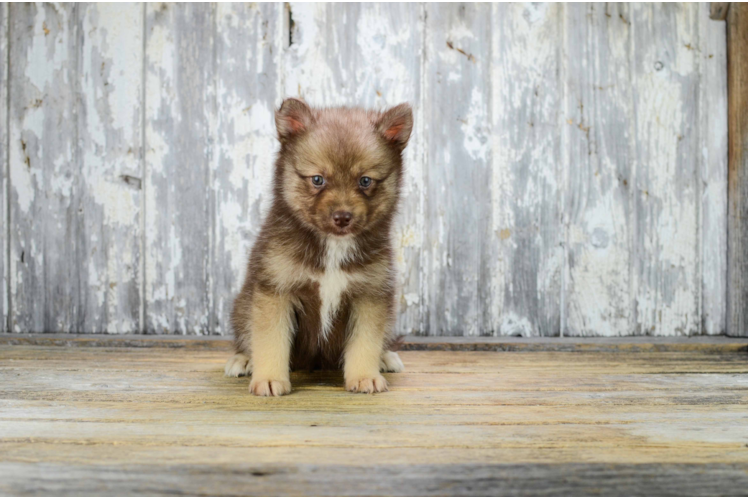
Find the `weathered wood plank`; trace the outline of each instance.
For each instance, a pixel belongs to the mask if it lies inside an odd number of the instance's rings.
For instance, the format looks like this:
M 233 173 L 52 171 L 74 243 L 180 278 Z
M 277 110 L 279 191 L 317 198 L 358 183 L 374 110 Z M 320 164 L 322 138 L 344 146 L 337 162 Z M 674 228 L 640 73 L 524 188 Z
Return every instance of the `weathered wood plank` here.
M 709 15 L 711 19 L 716 20 L 720 20 L 724 21 L 727 17 L 729 9 L 730 2 L 709 2 Z
M 554 337 L 532 338 L 504 337 L 435 337 L 405 336 L 399 350 L 408 351 L 428 350 L 433 351 L 508 351 L 623 352 L 676 352 L 687 351 L 711 353 L 724 352 L 748 352 L 748 340 L 721 336 L 679 337 L 602 337 L 574 338 Z M 2 334 L 0 338 L 0 345 L 54 346 L 81 347 L 132 347 L 147 348 L 154 347 L 196 350 L 222 350 L 228 352 L 231 348 L 231 340 L 226 338 L 200 338 L 177 335 L 158 335 L 152 336 L 130 335 L 108 336 L 101 335 L 47 334 Z
M 491 6 L 486 4 L 427 4 L 426 9 L 423 114 L 424 140 L 425 220 L 422 264 L 424 285 L 423 298 L 425 310 L 424 329 L 430 335 L 478 335 L 492 332 L 490 282 L 493 266 L 491 252 L 493 241 L 490 236 L 491 193 L 490 126 L 489 106 L 491 95 L 490 71 L 491 57 Z
M 411 404 L 424 404 L 463 397 L 490 413 L 498 398 L 504 398 L 505 405 L 528 406 L 537 404 L 521 398 L 551 398 L 539 404 L 544 407 L 577 405 L 586 416 L 593 415 L 596 409 L 584 404 L 590 392 L 599 394 L 600 405 L 610 405 L 637 397 L 638 390 L 660 399 L 636 400 L 636 406 L 652 406 L 659 418 L 674 418 L 664 406 L 688 406 L 690 400 L 678 399 L 684 396 L 718 400 L 727 410 L 734 409 L 730 398 L 745 399 L 746 351 L 707 351 L 695 346 L 691 350 L 621 352 L 600 350 L 572 352 L 537 351 L 497 352 L 404 352 L 401 357 L 407 362 L 405 375 L 386 375 L 408 394 L 390 395 L 386 398 L 408 399 Z M 15 400 L 7 409 L 18 407 L 12 417 L 22 417 L 23 401 L 40 401 L 57 390 L 61 400 L 76 401 L 84 405 L 98 401 L 96 408 L 111 410 L 102 404 L 111 401 L 126 402 L 129 395 L 120 390 L 135 387 L 145 396 L 178 403 L 184 396 L 199 390 L 215 389 L 203 402 L 219 403 L 241 394 L 243 381 L 225 379 L 219 367 L 231 351 L 191 350 L 187 356 L 171 347 L 136 348 L 90 347 L 75 344 L 63 348 L 47 346 L 11 346 L 0 353 L 4 395 L 14 394 Z M 296 371 L 292 376 L 299 388 L 297 396 L 324 409 L 325 398 L 312 402 L 314 392 L 320 392 L 347 407 L 365 404 L 362 400 L 352 399 L 339 387 L 330 394 L 324 393 L 343 380 L 341 371 L 313 372 Z M 246 403 L 254 410 L 273 411 L 291 408 L 296 402 L 250 398 Z M 54 407 L 26 416 L 30 420 L 56 419 Z M 390 411 L 397 416 L 399 410 L 376 407 L 376 401 L 366 400 L 366 404 L 378 413 Z M 536 422 L 553 414 L 538 408 L 539 413 L 525 423 Z M 117 405 L 116 411 L 137 414 L 139 408 Z M 467 387 L 483 394 L 452 395 Z M 630 409 L 610 407 L 604 411 L 626 413 Z M 560 375 L 554 378 L 547 377 L 548 370 L 554 370 Z M 328 419 L 345 420 L 345 415 L 331 415 Z M 52 361 L 54 368 L 44 369 Z M 418 406 L 418 413 L 428 409 Z M 416 409 L 402 409 L 412 414 Z
M 140 254 L 139 192 L 140 172 L 140 111 L 142 63 L 142 9 L 135 5 L 44 5 L 11 6 L 11 131 L 10 164 L 11 180 L 11 259 L 12 329 L 18 331 L 99 332 L 133 332 L 139 330 L 140 288 L 139 280 Z
M 167 349 L 97 349 L 15 346 L 0 351 L 0 493 L 54 492 L 58 494 L 120 492 L 223 493 L 255 491 L 273 494 L 300 492 L 346 492 L 355 487 L 341 476 L 356 477 L 356 491 L 388 492 L 387 487 L 433 487 L 435 493 L 462 492 L 463 483 L 453 483 L 451 474 L 477 474 L 486 492 L 510 486 L 520 492 L 676 491 L 671 481 L 692 473 L 699 480 L 689 492 L 731 493 L 734 480 L 743 488 L 746 476 L 748 430 L 744 424 L 748 370 L 743 353 L 712 355 L 690 352 L 664 353 L 402 353 L 406 372 L 388 375 L 393 390 L 370 398 L 345 392 L 339 372 L 293 373 L 294 393 L 282 398 L 259 398 L 248 396 L 245 379 L 226 379 L 221 370 L 226 353 Z M 365 464 L 370 474 L 358 478 L 359 464 Z M 651 489 L 634 490 L 644 483 Z M 595 339 L 600 343 L 621 339 Z
M 708 5 L 702 4 L 699 8 L 698 20 L 699 26 L 699 49 L 697 54 L 700 74 L 699 91 L 700 183 L 698 192 L 700 196 L 700 234 L 702 287 L 701 294 L 701 334 L 724 334 L 726 330 L 727 259 L 727 78 L 726 24 L 710 20 Z
M 214 123 L 214 61 L 215 11 L 211 4 L 147 4 L 146 20 L 145 174 L 144 178 L 145 202 L 145 333 L 175 333 L 210 334 L 211 287 L 210 260 L 211 222 L 211 141 Z
M 707 468 L 694 464 L 566 464 L 476 465 L 363 466 L 275 465 L 253 467 L 241 465 L 207 466 L 131 466 L 123 467 L 10 463 L 0 465 L 0 473 L 5 479 L 0 486 L 0 493 L 12 496 L 44 495 L 117 496 L 147 495 L 274 496 L 278 495 L 305 496 L 596 496 L 741 496 L 748 487 L 748 482 L 742 465 L 714 464 Z
M 0 72 L 8 75 L 8 131 L 0 112 L 0 142 L 8 144 L 6 169 L 0 165 L 4 230 L 0 301 L 13 331 L 228 333 L 227 315 L 266 204 L 275 142 L 271 114 L 283 95 L 303 95 L 313 104 L 383 107 L 409 100 L 414 106 L 417 126 L 407 151 L 403 201 L 395 234 L 402 289 L 398 328 L 402 333 L 488 335 L 599 335 L 723 333 L 746 334 L 745 325 L 727 327 L 726 315 L 742 314 L 748 295 L 733 292 L 725 302 L 728 275 L 739 291 L 745 273 L 728 271 L 725 136 L 726 57 L 723 24 L 708 20 L 708 5 L 577 6 L 537 5 L 289 5 L 286 18 L 281 5 L 157 5 L 143 6 L 51 5 L 1 6 L 0 53 L 8 53 L 3 36 L 10 36 L 10 62 Z M 740 234 L 740 211 L 731 205 L 731 235 Z M 740 248 L 731 250 L 731 263 L 742 259 Z
M 423 7 L 416 4 L 291 4 L 289 14 L 293 22 L 289 47 L 284 56 L 284 91 L 286 96 L 301 96 L 314 105 L 326 106 L 337 105 L 360 106 L 381 109 L 408 101 L 413 107 L 416 126 L 405 152 L 405 174 L 399 215 L 394 234 L 397 262 L 400 268 L 400 312 L 397 329 L 403 333 L 424 332 L 423 316 L 425 307 L 422 298 L 424 284 L 423 235 L 425 221 L 423 210 L 425 192 L 423 187 L 424 169 L 424 118 L 421 97 L 421 76 L 423 29 Z
M 494 332 L 501 335 L 539 336 L 558 335 L 560 330 L 562 275 L 564 267 L 561 204 L 561 126 L 568 126 L 561 115 L 563 95 L 560 85 L 562 35 L 560 29 L 561 6 L 552 4 L 520 5 L 501 4 L 492 6 L 492 146 L 492 236 L 498 239 L 497 266 L 491 280 L 493 315 L 498 316 Z M 480 220 L 487 218 L 484 211 Z
M 633 137 L 636 150 L 633 177 L 634 198 L 632 208 L 635 212 L 634 250 L 636 258 L 632 284 L 636 301 L 635 334 L 688 335 L 699 333 L 701 326 L 699 311 L 701 280 L 699 273 L 700 256 L 698 249 L 700 188 L 698 107 L 699 89 L 698 61 L 696 51 L 698 47 L 698 4 L 637 4 L 631 6 L 631 22 L 635 27 L 632 49 L 632 73 L 636 122 Z
M 566 233 L 568 255 L 563 307 L 567 311 L 563 335 L 579 336 L 594 335 L 619 336 L 631 333 L 632 298 L 630 292 L 630 272 L 632 261 L 629 241 L 633 217 L 630 202 L 632 152 L 631 133 L 634 119 L 631 98 L 629 55 L 630 36 L 629 7 L 624 4 L 568 4 L 564 11 L 566 59 L 565 106 L 566 135 L 569 155 L 565 201 Z
M 727 259 L 728 282 L 727 287 L 727 334 L 732 335 L 748 336 L 748 55 L 748 4 L 732 2 L 727 19 L 728 103 L 729 141 L 728 178 L 728 226 Z
M 250 249 L 259 233 L 263 217 L 270 205 L 274 155 L 277 149 L 274 121 L 274 108 L 280 101 L 280 60 L 285 43 L 283 27 L 284 4 L 216 4 L 215 74 L 216 84 L 216 123 L 211 188 L 213 195 L 213 232 L 210 269 L 212 289 L 210 334 L 230 334 L 229 317 L 233 300 L 242 285 Z
M 110 447 L 118 442 L 131 449 L 142 447 L 160 448 L 160 453 L 171 447 L 232 447 L 259 452 L 276 447 L 297 448 L 298 461 L 304 462 L 302 452 L 317 448 L 338 449 L 346 448 L 395 450 L 409 448 L 434 449 L 448 453 L 459 447 L 476 450 L 491 449 L 501 452 L 515 447 L 523 449 L 520 454 L 530 455 L 527 451 L 545 438 L 552 441 L 557 446 L 567 446 L 574 455 L 591 446 L 585 443 L 598 439 L 600 447 L 621 442 L 621 455 L 632 454 L 641 456 L 642 452 L 652 448 L 657 440 L 654 430 L 647 431 L 647 425 L 653 428 L 671 427 L 663 435 L 661 446 L 672 451 L 697 435 L 708 452 L 729 455 L 729 448 L 748 437 L 748 431 L 742 426 L 737 412 L 733 411 L 721 428 L 710 433 L 706 427 L 714 421 L 690 407 L 691 419 L 663 419 L 658 415 L 648 422 L 634 423 L 630 421 L 614 419 L 597 425 L 593 422 L 542 422 L 538 424 L 504 423 L 494 414 L 489 422 L 456 424 L 428 419 L 424 422 L 395 415 L 380 423 L 371 418 L 361 417 L 354 423 L 342 418 L 326 421 L 315 417 L 316 426 L 304 425 L 309 419 L 293 419 L 289 423 L 285 417 L 294 410 L 279 411 L 274 422 L 269 421 L 243 422 L 215 421 L 202 415 L 202 421 L 184 421 L 186 425 L 176 425 L 173 409 L 160 423 L 154 419 L 149 422 L 86 421 L 85 417 L 50 420 L 34 420 L 8 419 L 0 432 L 0 446 L 11 450 L 30 438 L 40 445 L 52 448 L 85 440 L 92 446 Z M 454 403 L 468 405 L 472 402 L 459 396 L 460 391 L 455 390 Z M 302 387 L 296 391 L 305 391 L 318 398 L 324 397 L 323 392 Z M 537 399 L 563 400 L 563 395 L 538 395 Z M 463 386 L 462 391 L 477 393 L 478 397 L 488 397 L 471 386 Z M 649 397 L 656 400 L 658 396 L 642 391 L 632 397 Z M 736 461 L 746 464 L 746 452 L 740 450 Z M 512 400 L 515 395 L 508 391 L 493 397 L 497 401 L 507 394 Z M 381 442 L 372 442 L 372 435 L 387 435 Z M 638 443 L 632 437 L 655 438 L 647 444 L 645 439 Z M 324 462 L 334 464 L 340 460 L 330 456 Z M 256 426 L 256 432 L 240 432 L 250 426 Z M 626 428 L 628 437 L 620 438 L 621 428 Z M 671 438 L 676 432 L 684 434 L 681 439 Z M 416 389 L 415 385 L 409 389 L 400 389 L 407 394 Z M 439 387 L 427 387 L 425 391 L 439 391 Z M 619 396 L 618 404 L 631 404 Z M 437 406 L 445 403 L 435 396 Z M 450 461 L 427 459 L 420 462 Z M 199 387 L 199 393 L 206 391 L 208 387 Z M 696 455 L 704 461 L 706 453 Z M 66 397 L 61 403 L 72 404 Z M 217 406 L 208 399 L 207 406 Z M 330 410 L 343 409 L 339 404 Z M 681 462 L 681 458 L 665 462 Z M 419 406 L 429 407 L 426 401 Z
M 8 119 L 8 86 L 9 66 L 8 47 L 9 25 L 9 3 L 0 5 L 0 149 L 0 217 L 2 228 L 0 235 L 0 250 L 2 254 L 0 262 L 0 307 L 2 311 L 0 318 L 0 331 L 7 332 L 9 327 L 9 310 L 8 283 L 10 232 L 8 213 L 9 180 L 8 175 Z
M 77 129 L 78 165 L 81 191 L 78 212 L 82 227 L 77 255 L 81 265 L 80 322 L 73 330 L 85 332 L 130 333 L 140 332 L 141 284 L 141 200 L 142 184 L 143 14 L 143 6 L 138 4 L 82 4 L 78 6 L 79 48 Z
M 77 102 L 79 55 L 78 5 L 16 4 L 10 6 L 10 57 L 12 62 L 9 80 L 10 104 L 9 114 L 10 230 L 10 255 L 11 331 L 64 332 L 81 330 L 85 313 L 85 305 L 81 300 L 87 286 L 87 256 L 82 253 L 81 244 L 87 234 L 84 221 L 80 214 L 83 192 L 77 143 Z

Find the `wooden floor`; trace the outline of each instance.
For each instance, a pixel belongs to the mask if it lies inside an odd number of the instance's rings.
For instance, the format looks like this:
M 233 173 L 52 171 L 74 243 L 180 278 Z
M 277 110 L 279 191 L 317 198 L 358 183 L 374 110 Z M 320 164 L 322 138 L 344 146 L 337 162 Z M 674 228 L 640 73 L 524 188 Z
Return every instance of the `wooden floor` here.
M 0 495 L 152 495 L 359 494 L 386 495 L 633 494 L 744 495 L 748 487 L 748 345 L 723 343 L 731 348 L 644 350 L 588 349 L 583 352 L 534 351 L 508 352 L 416 351 L 400 352 L 407 372 L 387 375 L 392 391 L 374 396 L 349 394 L 342 389 L 342 378 L 338 373 L 293 374 L 294 393 L 283 398 L 257 398 L 247 393 L 248 379 L 225 379 L 222 371 L 228 350 L 169 347 L 100 347 L 0 344 Z

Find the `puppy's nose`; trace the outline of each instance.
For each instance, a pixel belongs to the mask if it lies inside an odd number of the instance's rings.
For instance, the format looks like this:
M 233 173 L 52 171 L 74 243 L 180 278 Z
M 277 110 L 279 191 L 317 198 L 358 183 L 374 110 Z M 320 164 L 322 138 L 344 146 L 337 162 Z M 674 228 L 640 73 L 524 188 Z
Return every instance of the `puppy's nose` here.
M 353 215 L 349 212 L 343 211 L 337 211 L 332 214 L 333 221 L 337 227 L 343 228 L 349 225 Z

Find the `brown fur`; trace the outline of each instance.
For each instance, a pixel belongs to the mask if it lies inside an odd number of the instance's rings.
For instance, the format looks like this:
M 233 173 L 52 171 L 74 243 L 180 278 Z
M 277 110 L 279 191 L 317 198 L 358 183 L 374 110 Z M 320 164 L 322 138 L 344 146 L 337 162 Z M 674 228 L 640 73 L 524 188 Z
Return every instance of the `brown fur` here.
M 376 392 L 386 389 L 386 381 L 378 375 L 379 359 L 393 341 L 395 314 L 395 278 L 390 234 L 399 196 L 403 170 L 402 153 L 412 131 L 412 112 L 406 103 L 382 113 L 354 108 L 312 109 L 299 99 L 287 99 L 275 115 L 281 147 L 275 166 L 273 189 L 274 200 L 250 256 L 246 280 L 235 302 L 232 316 L 236 353 L 247 356 L 254 371 L 250 389 L 254 394 L 276 395 L 290 391 L 287 372 L 266 367 L 268 359 L 284 360 L 287 354 L 292 369 L 332 369 L 345 364 L 346 387 L 357 392 Z M 341 229 L 334 224 L 332 214 L 338 210 L 352 213 L 350 225 Z M 266 317 L 273 314 L 285 315 L 283 303 L 290 303 L 293 310 L 286 329 L 285 317 Z M 251 345 L 260 343 L 259 335 L 274 340 L 262 343 L 267 352 L 254 352 Z M 363 175 L 373 180 L 368 188 L 360 184 Z M 334 309 L 329 304 L 338 304 L 337 310 L 323 318 L 323 312 Z M 318 188 L 315 176 L 324 177 L 324 185 Z M 286 334 L 291 352 L 285 353 Z

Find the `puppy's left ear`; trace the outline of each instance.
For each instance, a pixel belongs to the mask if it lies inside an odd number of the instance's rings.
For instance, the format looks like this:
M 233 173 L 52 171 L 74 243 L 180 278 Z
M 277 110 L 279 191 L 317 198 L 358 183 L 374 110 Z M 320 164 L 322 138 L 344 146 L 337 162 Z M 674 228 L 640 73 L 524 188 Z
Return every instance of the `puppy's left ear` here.
M 413 116 L 411 106 L 407 103 L 402 103 L 384 112 L 377 123 L 377 130 L 388 142 L 402 150 L 407 144 L 413 128 Z

